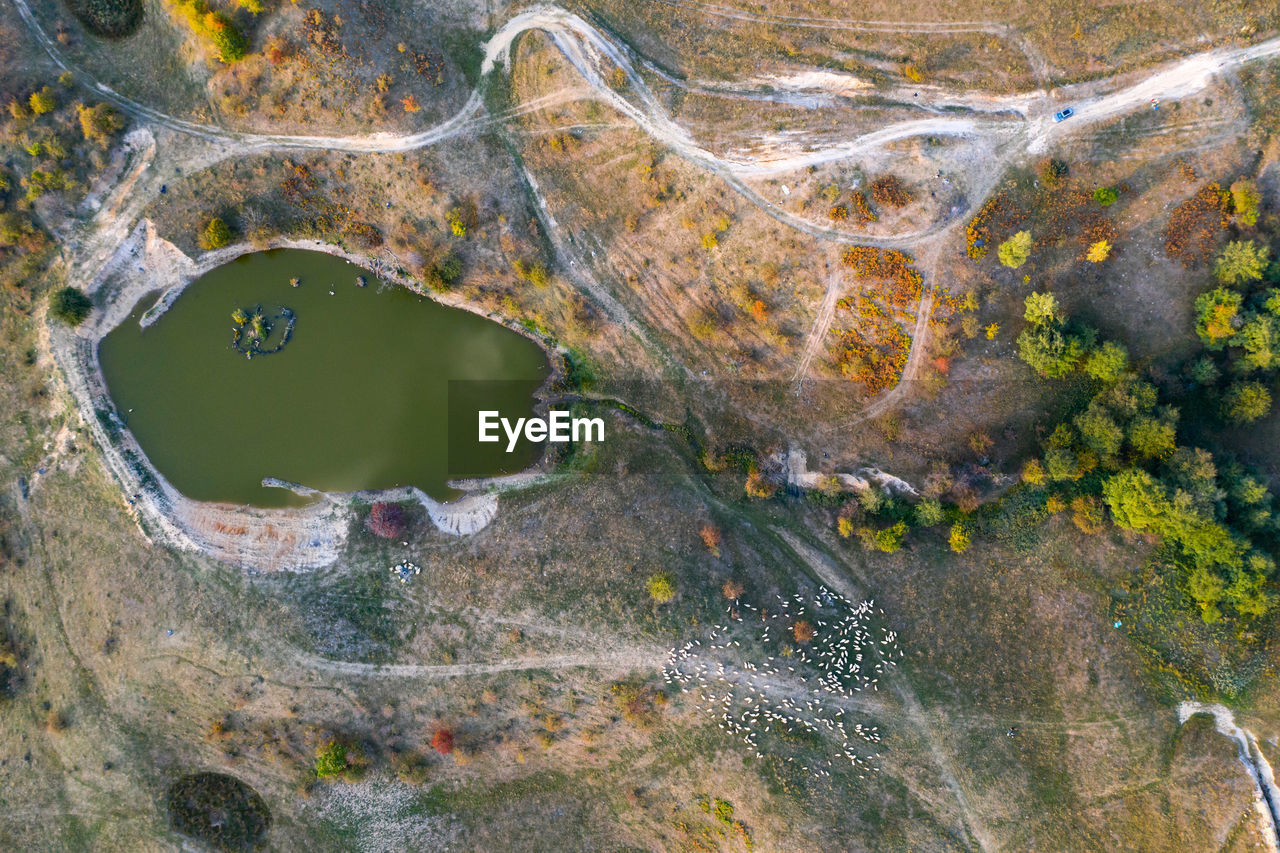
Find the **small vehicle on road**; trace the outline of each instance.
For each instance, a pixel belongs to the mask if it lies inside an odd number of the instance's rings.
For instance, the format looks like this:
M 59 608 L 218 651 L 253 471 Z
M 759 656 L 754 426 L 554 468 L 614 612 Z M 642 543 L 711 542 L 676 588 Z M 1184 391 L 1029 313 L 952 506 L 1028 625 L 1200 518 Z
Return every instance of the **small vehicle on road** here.
M 1074 114 L 1074 108 L 1068 107 L 1055 113 L 1053 117 L 1055 122 L 1061 122 L 1073 116 Z

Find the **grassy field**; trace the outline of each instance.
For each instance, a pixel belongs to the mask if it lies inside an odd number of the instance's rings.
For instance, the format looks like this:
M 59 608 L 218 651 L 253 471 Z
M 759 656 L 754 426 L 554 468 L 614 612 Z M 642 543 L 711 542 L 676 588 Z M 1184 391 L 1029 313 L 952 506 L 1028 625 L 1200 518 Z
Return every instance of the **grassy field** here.
M 1027 293 L 1051 288 L 1067 311 L 1128 346 L 1135 364 L 1165 389 L 1196 351 L 1191 305 L 1211 275 L 1167 258 L 1162 233 L 1173 209 L 1207 183 L 1257 178 L 1265 214 L 1246 235 L 1276 245 L 1280 179 L 1272 123 L 1275 65 L 1218 82 L 1201 97 L 1104 124 L 1052 152 L 1068 169 L 1051 187 L 1038 159 L 999 175 L 993 243 L 1028 227 L 1039 241 L 1023 269 L 968 257 L 960 229 L 940 243 L 928 272 L 937 292 L 922 369 L 882 415 L 855 423 L 868 395 L 837 374 L 823 299 L 863 288 L 842 266 L 843 246 L 786 227 L 717 176 L 660 148 L 607 107 L 573 97 L 477 130 L 463 142 L 401 155 L 263 153 L 225 158 L 213 147 L 158 134 L 166 190 L 145 207 L 161 236 L 192 255 L 208 218 L 224 217 L 239 240 L 302 235 L 393 258 L 430 287 L 571 347 L 586 382 L 571 391 L 607 421 L 605 444 L 568 453 L 545 482 L 501 495 L 495 521 L 470 538 L 444 535 L 415 507 L 403 540 L 379 539 L 363 527 L 367 504 L 353 505 L 347 546 L 333 566 L 307 573 L 257 574 L 151 544 L 107 473 L 48 355 L 47 293 L 67 282 L 55 243 L 79 238 L 92 213 L 75 207 L 112 160 L 79 134 L 74 104 L 93 95 L 58 76 L 6 16 L 5 84 L 19 103 L 52 80 L 58 106 L 41 117 L 9 112 L 2 210 L 47 229 L 48 243 L 3 246 L 3 263 L 29 263 L 0 297 L 0 792 L 0 845 L 7 849 L 136 850 L 182 846 L 170 803 L 196 773 L 225 773 L 257 793 L 270 816 L 266 849 L 665 850 L 1249 850 L 1261 843 L 1249 782 L 1230 742 L 1199 717 L 1179 727 L 1174 705 L 1187 697 L 1227 701 L 1265 744 L 1279 722 L 1274 618 L 1204 625 L 1154 539 L 1103 526 L 1087 534 L 1017 476 L 1054 426 L 1094 394 L 1089 380 L 1039 381 L 1015 355 Z M 157 108 L 235 127 L 415 129 L 455 110 L 474 82 L 476 36 L 511 10 L 338 3 L 270 4 L 251 32 L 256 58 L 228 70 L 212 63 L 154 1 L 133 36 L 103 42 L 67 18 L 63 50 L 92 75 Z M 1188 51 L 1202 30 L 1217 43 L 1259 38 L 1276 23 L 1263 5 L 1104 10 L 1082 3 L 1045 16 L 1014 6 L 948 8 L 954 19 L 991 19 L 1009 32 L 831 33 L 790 20 L 784 6 L 752 7 L 748 21 L 665 4 L 573 5 L 666 71 L 709 84 L 813 65 L 896 86 L 914 64 L 925 84 L 1017 90 L 1129 68 Z M 869 629 L 896 632 L 903 658 L 843 704 L 842 722 L 875 727 L 882 740 L 857 745 L 878 770 L 833 760 L 829 777 L 799 769 L 842 757 L 835 738 L 776 724 L 751 749 L 662 674 L 669 649 L 704 643 L 724 624 L 741 643 L 704 659 L 757 677 L 772 657 L 799 671 L 759 690 L 821 702 L 794 622 L 766 644 L 758 633 L 780 601 L 813 601 L 827 571 L 876 604 Z M 883 228 L 938 221 L 981 184 L 970 167 L 995 151 L 913 141 L 877 155 L 755 184 L 789 214 L 822 220 L 832 203 L 892 170 L 919 199 L 881 222 Z M 852 496 L 786 488 L 751 498 L 745 484 L 792 446 L 824 473 L 875 464 L 946 502 L 946 522 L 913 528 L 900 549 L 866 548 L 839 520 L 884 525 L 917 512 L 905 499 L 865 513 Z M 709 148 L 732 153 L 761 115 L 717 95 L 657 84 L 663 104 Z M 517 43 L 509 89 L 487 93 L 492 110 L 580 88 L 579 79 L 541 34 Z M 1236 432 L 1190 410 L 1184 420 L 1197 444 L 1236 452 L 1275 483 L 1277 414 Z M 278 34 L 294 39 L 313 7 L 341 29 L 349 62 L 320 63 L 324 32 L 277 68 L 261 50 Z M 805 118 L 835 136 L 898 114 L 894 105 L 842 102 Z M 72 186 L 26 202 L 20 180 L 64 160 L 77 164 Z M 934 6 L 870 4 L 859 16 L 932 21 Z M 1116 252 L 1102 267 L 1081 258 L 1089 228 L 1107 229 Z M 769 107 L 770 133 L 799 127 L 799 109 Z M 962 518 L 974 527 L 968 551 L 949 547 L 949 521 Z M 407 557 L 423 572 L 402 586 L 387 569 Z M 42 5 L 35 13 L 55 33 L 65 7 Z M 326 781 L 316 773 L 335 749 L 348 758 Z M 1091 200 L 1098 186 L 1121 188 L 1105 211 Z M 810 16 L 846 16 L 849 10 L 812 6 Z M 797 370 L 815 327 L 813 360 Z

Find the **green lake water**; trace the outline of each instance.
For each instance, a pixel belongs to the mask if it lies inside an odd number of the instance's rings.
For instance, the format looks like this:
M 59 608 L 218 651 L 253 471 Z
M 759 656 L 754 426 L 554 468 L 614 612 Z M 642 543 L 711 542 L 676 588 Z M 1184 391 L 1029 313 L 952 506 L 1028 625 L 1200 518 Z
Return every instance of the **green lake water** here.
M 139 328 L 138 319 L 155 299 L 142 299 L 131 317 L 102 339 L 98 356 L 113 402 L 154 466 L 183 494 L 196 500 L 236 502 L 265 507 L 295 505 L 304 501 L 290 491 L 260 485 L 265 476 L 331 492 L 415 485 L 439 500 L 455 496 L 445 481 L 461 476 L 490 476 L 522 470 L 535 460 L 539 448 L 528 444 L 504 454 L 505 445 L 477 445 L 472 434 L 449 447 L 449 380 L 482 380 L 462 386 L 469 405 L 499 410 L 505 418 L 527 417 L 533 409 L 533 393 L 549 373 L 546 355 L 536 343 L 480 316 L 443 306 L 399 287 L 384 285 L 362 268 L 321 252 L 281 250 L 247 255 L 211 272 L 192 284 L 150 328 Z M 296 318 L 289 343 L 278 352 L 247 358 L 233 346 L 234 311 L 252 312 L 257 305 L 271 313 L 287 307 Z M 284 327 L 281 319 L 267 337 L 268 348 L 277 344 Z M 361 274 L 369 280 L 366 288 L 355 284 Z

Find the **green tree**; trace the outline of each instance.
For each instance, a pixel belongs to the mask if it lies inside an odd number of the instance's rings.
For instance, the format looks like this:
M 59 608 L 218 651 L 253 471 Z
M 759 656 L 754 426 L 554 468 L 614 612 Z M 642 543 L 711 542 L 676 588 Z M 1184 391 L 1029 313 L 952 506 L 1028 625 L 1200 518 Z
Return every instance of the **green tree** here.
M 1015 269 L 1021 267 L 1029 257 L 1032 246 L 1032 234 L 1028 231 L 1020 231 L 999 245 L 998 256 L 1001 263 L 1007 267 Z
M 1101 404 L 1095 401 L 1082 413 L 1073 419 L 1084 445 L 1092 450 L 1105 460 L 1113 459 L 1119 452 L 1124 440 L 1124 432 Z
M 1109 187 L 1097 187 L 1093 193 L 1093 198 L 1095 202 L 1102 206 L 1109 206 L 1115 203 L 1119 197 L 1119 193 L 1115 188 Z
M 54 317 L 73 327 L 80 325 L 89 315 L 92 309 L 92 304 L 89 298 L 81 291 L 73 287 L 65 287 L 52 293 L 50 297 L 50 310 Z
M 1264 417 L 1269 413 L 1272 402 L 1270 391 L 1262 383 L 1255 381 L 1238 381 L 1231 384 L 1224 393 L 1221 402 L 1221 413 L 1223 418 L 1230 423 L 1240 425 L 1251 423 Z
M 1229 242 L 1215 261 L 1214 272 L 1218 280 L 1226 284 L 1236 284 L 1261 280 L 1269 264 L 1269 250 L 1264 246 L 1258 246 L 1253 240 Z
M 1275 563 L 1271 558 L 1255 551 L 1248 555 L 1243 566 L 1231 573 L 1230 581 L 1223 592 L 1223 599 L 1245 618 L 1254 618 L 1263 616 L 1275 606 L 1275 596 L 1267 590 L 1266 584 L 1275 571 Z
M 1261 370 L 1270 370 L 1280 365 L 1280 317 L 1269 313 L 1254 316 L 1246 321 L 1231 341 L 1231 345 L 1243 347 L 1244 355 L 1235 365 L 1244 371 Z
M 1060 308 L 1055 296 L 1049 292 L 1042 293 L 1034 292 L 1024 299 L 1024 317 L 1027 322 L 1036 325 L 1042 325 L 1047 323 L 1062 322 Z
M 1242 321 L 1239 315 L 1242 298 L 1241 294 L 1228 288 L 1219 287 L 1198 296 L 1194 304 L 1197 319 L 1196 332 L 1206 347 L 1212 350 L 1222 349 L 1233 337 Z
M 1212 357 L 1206 355 L 1201 357 L 1191 364 L 1188 370 L 1189 377 L 1194 383 L 1204 386 L 1213 386 L 1221 376 L 1221 372 Z
M 1196 566 L 1191 569 L 1188 579 L 1188 592 L 1200 609 L 1202 619 L 1206 623 L 1211 624 L 1219 621 L 1222 615 L 1218 605 L 1225 591 L 1225 582 L 1207 566 Z
M 247 53 L 248 45 L 247 39 L 227 16 L 220 12 L 209 12 L 205 18 L 205 25 L 210 39 L 221 61 L 225 64 L 231 64 L 244 58 Z
M 1084 473 L 1083 466 L 1073 449 L 1076 439 L 1075 433 L 1068 424 L 1062 423 L 1057 426 L 1047 441 L 1044 468 L 1045 473 L 1050 481 L 1059 482 L 1079 479 Z
M 212 250 L 224 247 L 230 243 L 232 235 L 229 226 L 220 218 L 215 217 L 208 222 L 199 239 L 199 247 L 205 250 Z
M 316 749 L 315 771 L 318 778 L 323 780 L 330 779 L 344 775 L 349 768 L 347 746 L 332 740 Z
M 907 531 L 907 525 L 905 521 L 900 521 L 892 526 L 878 530 L 875 534 L 875 547 L 883 553 L 895 553 L 901 548 Z
M 1085 372 L 1094 378 L 1108 383 L 1116 381 L 1128 368 L 1129 358 L 1126 348 L 1117 343 L 1108 341 L 1089 353 L 1083 364 Z
M 1025 329 L 1018 337 L 1017 344 L 1020 358 L 1045 378 L 1059 378 L 1067 375 L 1073 370 L 1085 352 L 1086 347 L 1078 337 L 1068 333 L 1058 324 L 1047 323 Z
M 1087 349 L 1086 342 L 1079 336 L 1068 331 L 1056 299 L 1051 293 L 1034 292 L 1025 299 L 1024 316 L 1030 325 L 1019 336 L 1017 343 L 1020 357 L 1041 375 L 1055 378 L 1067 375 L 1076 365 Z
M 1176 447 L 1176 430 L 1174 418 L 1168 417 L 1156 418 L 1140 414 L 1127 425 L 1127 439 L 1130 447 L 1136 456 L 1143 459 L 1163 459 L 1173 453 Z
M 918 526 L 931 527 L 940 524 L 944 519 L 944 511 L 940 502 L 935 498 L 923 498 L 915 508 L 915 515 Z
M 1125 529 L 1141 532 L 1163 533 L 1170 508 L 1170 504 L 1165 487 L 1149 473 L 1140 469 L 1129 469 L 1106 479 L 1103 484 L 1103 497 L 1116 524 Z
M 658 604 L 666 604 L 673 600 L 676 594 L 676 588 L 674 578 L 670 573 L 662 572 L 652 576 L 647 580 L 646 589 L 651 599 Z

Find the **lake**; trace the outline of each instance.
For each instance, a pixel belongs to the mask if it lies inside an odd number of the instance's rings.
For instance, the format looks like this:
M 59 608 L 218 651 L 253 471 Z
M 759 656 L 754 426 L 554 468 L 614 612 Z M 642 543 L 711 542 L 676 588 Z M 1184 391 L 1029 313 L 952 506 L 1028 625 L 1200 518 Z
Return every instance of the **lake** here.
M 386 285 L 362 268 L 329 254 L 290 249 L 249 254 L 213 270 L 191 284 L 159 319 L 144 330 L 137 322 L 155 298 L 141 300 L 131 317 L 100 341 L 99 359 L 113 402 L 151 462 L 181 493 L 192 499 L 278 507 L 306 502 L 292 491 L 260 485 L 267 476 L 324 491 L 348 491 L 414 485 L 441 501 L 456 496 L 445 481 L 461 476 L 491 476 L 523 470 L 536 460 L 540 448 L 528 444 L 507 455 L 501 445 L 478 445 L 471 434 L 449 446 L 449 381 L 472 380 L 454 389 L 467 404 L 524 417 L 532 413 L 534 393 L 550 373 L 546 354 L 535 342 L 483 317 L 436 303 L 398 286 Z

